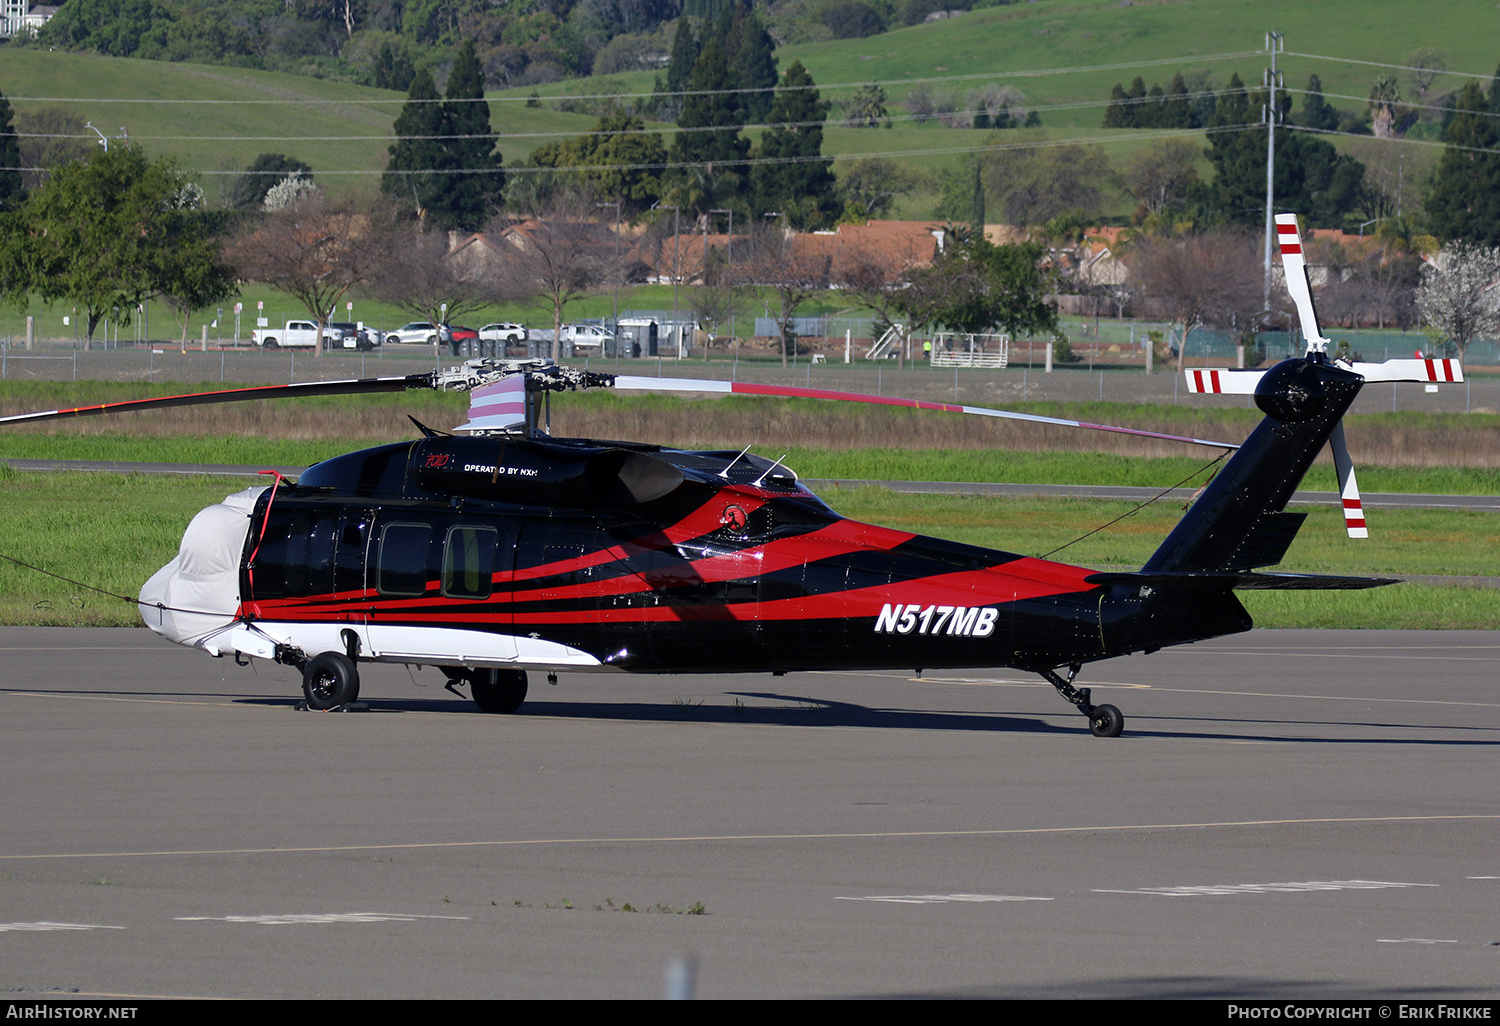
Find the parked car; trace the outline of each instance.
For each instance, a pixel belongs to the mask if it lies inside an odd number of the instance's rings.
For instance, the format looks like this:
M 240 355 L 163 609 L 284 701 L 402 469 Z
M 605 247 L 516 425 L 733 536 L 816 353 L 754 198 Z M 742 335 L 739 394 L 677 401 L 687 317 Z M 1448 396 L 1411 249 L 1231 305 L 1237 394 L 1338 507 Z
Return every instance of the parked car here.
M 251 343 L 265 349 L 292 348 L 317 348 L 319 332 L 315 321 L 288 320 L 282 328 L 255 329 L 251 334 Z M 340 337 L 330 324 L 324 331 L 323 336 L 325 347 Z
M 431 322 L 411 322 L 392 332 L 387 333 L 385 340 L 386 344 L 412 343 L 425 344 L 435 344 L 437 340 L 437 330 Z
M 341 349 L 355 349 L 360 348 L 361 332 L 357 325 L 351 322 L 329 322 L 326 326 L 324 337 L 324 348 L 332 350 Z
M 525 341 L 528 337 L 528 332 L 526 326 L 516 323 L 502 322 L 485 325 L 479 329 L 479 336 L 483 341 L 508 343 Z

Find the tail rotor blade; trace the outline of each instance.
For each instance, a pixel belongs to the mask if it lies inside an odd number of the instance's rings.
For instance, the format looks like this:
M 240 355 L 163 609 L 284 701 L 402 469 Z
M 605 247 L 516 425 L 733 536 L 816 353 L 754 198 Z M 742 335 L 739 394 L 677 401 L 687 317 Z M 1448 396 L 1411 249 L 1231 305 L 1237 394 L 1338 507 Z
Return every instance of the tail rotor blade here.
M 1325 351 L 1328 340 L 1321 335 L 1313 302 L 1295 213 L 1280 213 L 1275 218 L 1287 289 L 1296 307 L 1302 331 L 1307 340 L 1309 353 Z
M 1352 461 L 1347 448 L 1342 421 L 1339 421 L 1329 438 L 1338 478 L 1347 533 L 1351 539 L 1364 539 L 1369 537 Z

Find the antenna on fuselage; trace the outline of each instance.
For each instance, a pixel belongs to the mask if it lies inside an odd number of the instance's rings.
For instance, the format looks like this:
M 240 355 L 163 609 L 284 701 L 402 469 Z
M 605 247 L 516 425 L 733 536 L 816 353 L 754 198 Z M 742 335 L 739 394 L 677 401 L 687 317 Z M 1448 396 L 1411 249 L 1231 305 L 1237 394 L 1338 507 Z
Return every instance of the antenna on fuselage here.
M 747 445 L 732 461 L 721 470 L 717 476 L 719 476 L 727 481 L 729 471 L 749 450 L 753 446 Z
M 778 460 L 754 482 L 753 483 L 754 487 L 761 487 L 766 478 L 781 464 L 787 454 L 785 452 Z

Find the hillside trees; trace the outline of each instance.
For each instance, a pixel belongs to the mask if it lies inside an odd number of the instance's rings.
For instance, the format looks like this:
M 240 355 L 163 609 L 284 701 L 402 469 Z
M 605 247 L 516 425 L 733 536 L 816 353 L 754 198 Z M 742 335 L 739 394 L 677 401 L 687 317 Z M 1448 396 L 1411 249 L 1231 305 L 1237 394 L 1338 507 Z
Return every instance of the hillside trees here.
M 622 204 L 622 216 L 631 217 L 657 203 L 662 191 L 662 173 L 659 167 L 667 158 L 666 148 L 659 134 L 645 131 L 641 118 L 617 109 L 602 117 L 590 133 L 541 147 L 532 153 L 531 160 L 536 167 L 582 169 L 571 173 L 587 189 L 599 195 L 619 198 Z
M 25 235 L 17 244 L 27 280 L 49 302 L 67 298 L 83 309 L 88 349 L 99 321 L 115 307 L 128 312 L 146 297 L 159 294 L 174 298 L 191 311 L 228 296 L 228 272 L 219 265 L 212 224 L 199 217 L 196 208 L 201 193 L 170 159 L 150 162 L 138 148 L 118 143 L 107 150 L 95 149 L 87 158 L 63 165 L 28 198 L 18 221 Z
M 33 189 L 45 179 L 51 169 L 88 155 L 98 144 L 79 137 L 89 134 L 85 119 L 69 106 L 58 103 L 29 104 L 15 113 L 13 122 L 18 134 L 22 166 L 41 170 L 22 171 L 22 183 L 28 189 Z
M 1236 74 L 1220 97 L 1212 127 L 1255 126 L 1210 134 L 1209 159 L 1216 173 L 1212 182 L 1199 197 L 1215 216 L 1231 222 L 1248 225 L 1260 224 L 1264 220 L 1265 196 L 1266 126 L 1257 123 L 1267 96 L 1259 92 L 1247 93 Z M 1342 227 L 1358 203 L 1365 167 L 1347 154 L 1339 154 L 1329 142 L 1305 133 L 1284 130 L 1275 132 L 1275 171 L 1272 190 L 1277 208 L 1298 210 L 1316 227 Z M 1279 92 L 1273 101 L 1285 112 L 1290 106 L 1290 97 Z
M 1470 81 L 1462 90 L 1455 105 L 1456 109 L 1446 130 L 1447 143 L 1426 202 L 1430 230 L 1441 239 L 1460 240 L 1492 246 L 1500 245 L 1500 152 L 1500 122 L 1493 99 L 1485 96 L 1477 82 Z

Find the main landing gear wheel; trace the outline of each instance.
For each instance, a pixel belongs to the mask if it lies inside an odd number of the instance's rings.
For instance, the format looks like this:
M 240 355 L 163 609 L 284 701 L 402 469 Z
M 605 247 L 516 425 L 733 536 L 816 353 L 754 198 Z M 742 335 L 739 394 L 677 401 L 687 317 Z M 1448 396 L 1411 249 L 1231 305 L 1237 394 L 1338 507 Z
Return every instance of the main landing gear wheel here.
M 1117 707 L 1107 704 L 1093 707 L 1089 714 L 1089 723 L 1091 732 L 1097 737 L 1116 737 L 1120 735 L 1123 729 L 1124 721 L 1123 715 Z
M 354 702 L 359 695 L 359 675 L 354 662 L 345 655 L 337 652 L 324 652 L 307 661 L 303 671 L 303 688 L 309 710 L 327 710 Z
M 515 670 L 477 669 L 470 671 L 471 696 L 480 710 L 489 713 L 513 713 L 521 707 L 527 695 L 528 683 L 525 671 Z

